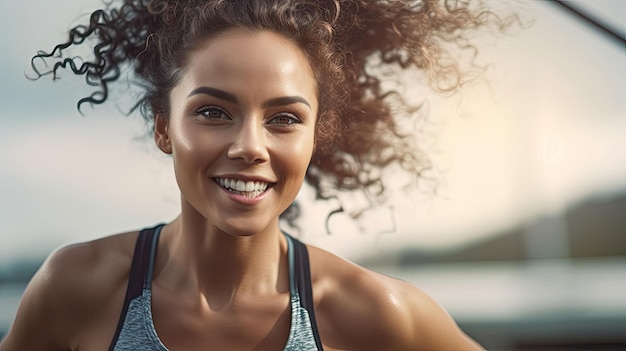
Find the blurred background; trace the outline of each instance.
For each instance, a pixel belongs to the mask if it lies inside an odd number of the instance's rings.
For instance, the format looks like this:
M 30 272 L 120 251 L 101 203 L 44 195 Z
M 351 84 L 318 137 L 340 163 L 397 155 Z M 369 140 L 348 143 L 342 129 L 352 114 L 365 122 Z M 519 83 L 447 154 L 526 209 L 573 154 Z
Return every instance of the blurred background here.
M 525 19 L 535 20 L 529 28 L 479 40 L 479 61 L 487 66 L 481 79 L 452 96 L 433 95 L 415 84 L 416 100 L 425 101 L 423 129 L 425 147 L 432 160 L 437 187 L 409 193 L 401 190 L 384 206 L 372 209 L 358 207 L 364 202 L 347 197 L 341 203 L 345 211 L 327 219 L 327 213 L 339 207 L 338 201 L 309 204 L 311 189 L 303 188 L 301 238 L 375 270 L 408 280 L 429 293 L 447 309 L 467 333 L 491 350 L 626 350 L 626 83 L 625 46 L 549 0 L 523 2 Z M 0 274 L 0 336 L 9 328 L 26 284 L 48 254 L 59 246 L 170 220 L 177 216 L 179 202 L 170 159 L 156 151 L 139 116 L 124 117 L 128 104 L 83 108 L 84 117 L 75 110 L 76 101 L 92 91 L 81 81 L 66 73 L 53 83 L 49 78 L 31 82 L 30 58 L 38 50 L 48 50 L 66 38 L 67 29 L 79 23 L 100 4 L 98 0 L 8 1 L 0 13 L 1 46 L 0 115 Z M 626 2 L 619 0 L 565 1 L 624 36 Z M 488 0 L 498 6 L 514 8 L 519 2 Z M 348 214 L 361 213 L 355 221 Z

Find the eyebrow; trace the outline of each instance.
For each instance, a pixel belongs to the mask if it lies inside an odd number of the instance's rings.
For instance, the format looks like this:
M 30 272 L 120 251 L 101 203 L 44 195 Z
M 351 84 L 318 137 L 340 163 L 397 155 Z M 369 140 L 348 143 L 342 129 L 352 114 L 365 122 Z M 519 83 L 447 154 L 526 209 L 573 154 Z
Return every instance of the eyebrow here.
M 204 86 L 195 89 L 188 95 L 188 99 L 189 98 L 195 95 L 202 94 L 210 95 L 223 100 L 234 103 L 239 102 L 236 96 L 227 92 L 214 88 Z
M 211 87 L 203 86 L 195 89 L 189 93 L 188 98 L 199 94 L 203 94 L 208 95 L 236 104 L 238 101 L 237 97 L 234 95 L 225 91 Z M 284 106 L 296 103 L 300 103 L 308 106 L 311 110 L 311 105 L 304 97 L 298 96 L 286 96 L 284 97 L 273 98 L 266 101 L 262 104 L 262 108 L 266 108 L 280 106 Z
M 307 106 L 311 109 L 309 102 L 304 98 L 300 96 L 286 96 L 284 97 L 275 98 L 268 100 L 263 103 L 262 107 L 266 108 L 280 106 L 284 106 L 296 103 L 300 103 Z

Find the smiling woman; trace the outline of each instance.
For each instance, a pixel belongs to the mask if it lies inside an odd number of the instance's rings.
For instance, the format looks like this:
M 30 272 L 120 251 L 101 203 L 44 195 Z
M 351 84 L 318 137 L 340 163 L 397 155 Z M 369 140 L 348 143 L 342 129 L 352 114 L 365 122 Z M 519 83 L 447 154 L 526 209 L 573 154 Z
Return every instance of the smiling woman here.
M 317 84 L 305 54 L 292 41 L 274 32 L 243 29 L 232 29 L 216 36 L 190 54 L 186 69 L 170 95 L 170 110 L 167 114 L 157 114 L 155 124 L 156 143 L 162 151 L 173 155 L 175 173 L 182 195 L 183 205 L 194 209 L 194 217 L 206 223 L 207 230 L 217 230 L 236 235 L 252 235 L 276 231 L 278 218 L 294 200 L 301 186 L 313 153 L 318 104 L 317 99 Z
M 397 92 L 384 87 L 388 70 L 421 69 L 438 90 L 453 90 L 465 81 L 460 67 L 442 51 L 446 43 L 463 44 L 468 31 L 490 24 L 503 25 L 491 12 L 451 2 L 391 0 L 255 0 L 205 1 L 126 0 L 108 3 L 106 8 L 93 13 L 89 25 L 74 27 L 67 42 L 33 58 L 33 67 L 39 75 L 58 74 L 64 66 L 85 77 L 88 84 L 99 86 L 99 90 L 78 102 L 99 104 L 109 100 L 108 92 L 126 66 L 134 68 L 134 79 L 145 89 L 136 106 L 152 124 L 156 146 L 171 156 L 181 199 L 181 214 L 169 223 L 65 247 L 52 254 L 28 286 L 9 334 L 0 346 L 0 350 L 398 350 L 475 349 L 479 348 L 431 298 L 408 283 L 372 272 L 300 241 L 281 231 L 278 218 L 291 206 L 305 181 L 312 185 L 319 198 L 329 197 L 329 189 L 363 192 L 374 200 L 385 196 L 380 169 L 396 164 L 416 179 L 428 165 L 414 146 L 414 138 L 397 120 L 416 111 Z M 65 58 L 66 50 L 83 44 L 93 47 L 94 59 Z M 38 70 L 39 60 L 55 62 L 51 71 Z

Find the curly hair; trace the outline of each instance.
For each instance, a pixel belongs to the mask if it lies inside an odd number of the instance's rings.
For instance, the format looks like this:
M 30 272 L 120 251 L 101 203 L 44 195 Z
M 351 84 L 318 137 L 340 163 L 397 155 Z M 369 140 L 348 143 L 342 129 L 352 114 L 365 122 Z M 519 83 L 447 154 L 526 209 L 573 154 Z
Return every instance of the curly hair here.
M 306 175 L 306 181 L 316 189 L 317 198 L 329 198 L 329 191 L 361 190 L 371 198 L 383 197 L 384 187 L 380 170 L 391 164 L 398 164 L 417 179 L 430 167 L 429 161 L 415 144 L 416 136 L 399 122 L 399 117 L 414 114 L 420 108 L 408 104 L 396 90 L 385 86 L 385 71 L 416 69 L 428 78 L 431 86 L 440 91 L 453 91 L 466 81 L 457 61 L 451 60 L 445 49 L 450 44 L 467 48 L 468 33 L 473 29 L 493 25 L 501 28 L 507 24 L 481 5 L 470 8 L 467 1 L 430 0 L 113 0 L 102 9 L 92 13 L 88 24 L 71 28 L 68 41 L 55 46 L 51 53 L 40 52 L 32 58 L 32 65 L 39 78 L 50 73 L 55 77 L 60 69 L 69 67 L 73 73 L 84 76 L 87 83 L 98 88 L 92 94 L 78 101 L 78 109 L 83 103 L 100 104 L 107 100 L 111 83 L 119 80 L 124 69 L 133 68 L 133 80 L 142 87 L 142 92 L 131 111 L 138 110 L 148 122 L 157 114 L 167 115 L 169 110 L 169 93 L 179 80 L 189 54 L 205 40 L 231 28 L 274 31 L 294 41 L 304 52 L 310 61 L 318 83 L 320 108 L 316 132 L 317 146 Z M 63 52 L 71 46 L 90 45 L 94 58 L 65 58 Z M 39 71 L 35 61 L 39 60 L 56 60 L 50 71 Z

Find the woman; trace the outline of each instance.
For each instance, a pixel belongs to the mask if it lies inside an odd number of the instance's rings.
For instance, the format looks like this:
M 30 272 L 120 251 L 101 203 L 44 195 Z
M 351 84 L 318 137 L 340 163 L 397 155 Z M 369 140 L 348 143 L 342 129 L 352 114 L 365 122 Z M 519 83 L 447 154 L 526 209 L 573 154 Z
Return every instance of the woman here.
M 359 267 L 320 249 L 304 245 L 279 229 L 279 216 L 289 208 L 305 180 L 315 188 L 319 197 L 328 197 L 328 190 L 363 191 L 374 200 L 384 195 L 384 183 L 376 170 L 395 163 L 417 178 L 425 166 L 394 113 L 411 113 L 395 93 L 383 87 L 381 75 L 386 67 L 419 68 L 436 82 L 450 83 L 442 89 L 452 89 L 462 83 L 458 69 L 441 55 L 441 42 L 461 39 L 465 30 L 494 21 L 490 14 L 436 1 L 411 2 L 404 0 L 198 0 L 176 1 L 124 0 L 92 14 L 90 24 L 72 29 L 68 42 L 58 45 L 51 54 L 41 53 L 32 61 L 40 76 L 69 66 L 74 73 L 85 75 L 88 83 L 101 88 L 78 103 L 102 103 L 123 69 L 130 64 L 145 91 L 136 106 L 152 124 L 157 147 L 171 156 L 181 195 L 181 215 L 166 224 L 65 247 L 53 253 L 28 285 L 12 328 L 0 346 L 0 350 L 449 350 L 472 350 L 481 348 L 464 333 L 438 304 L 413 285 Z M 69 47 L 88 44 L 93 47 L 94 59 L 81 61 L 60 56 Z M 57 60 L 51 72 L 38 72 L 38 59 Z M 380 69 L 369 70 L 376 60 Z

